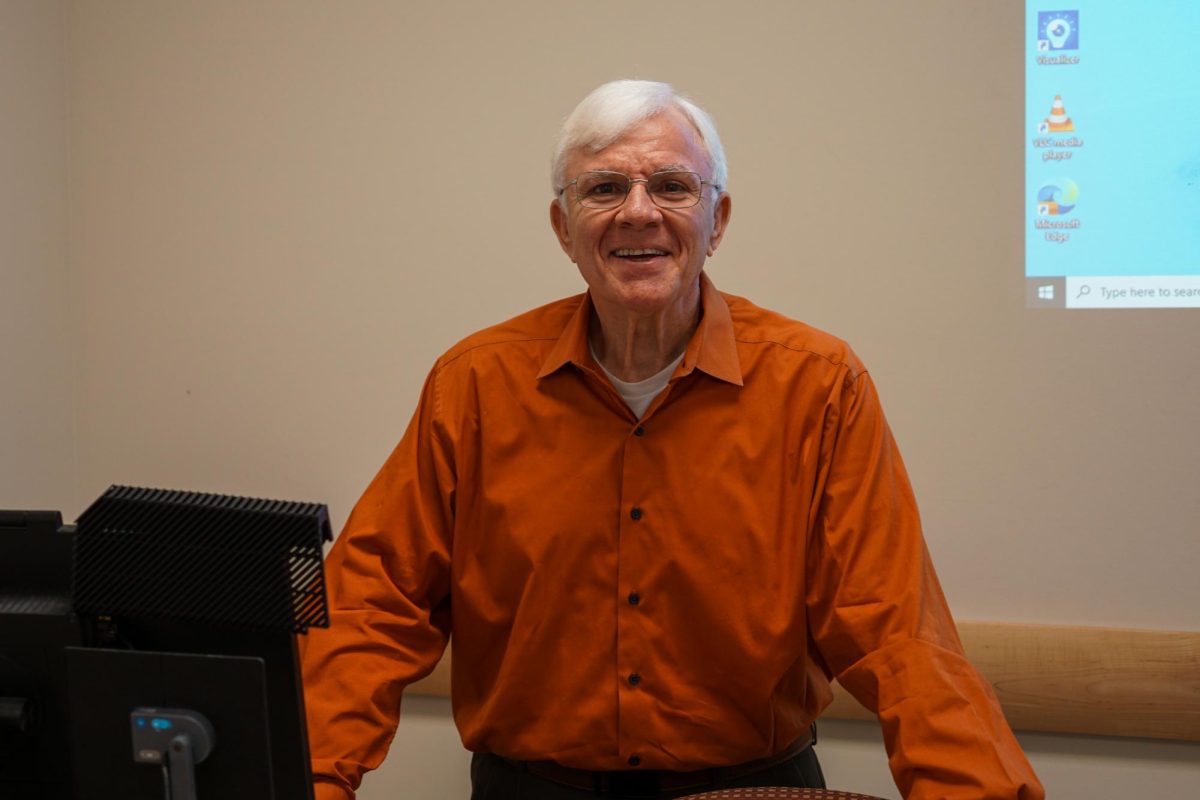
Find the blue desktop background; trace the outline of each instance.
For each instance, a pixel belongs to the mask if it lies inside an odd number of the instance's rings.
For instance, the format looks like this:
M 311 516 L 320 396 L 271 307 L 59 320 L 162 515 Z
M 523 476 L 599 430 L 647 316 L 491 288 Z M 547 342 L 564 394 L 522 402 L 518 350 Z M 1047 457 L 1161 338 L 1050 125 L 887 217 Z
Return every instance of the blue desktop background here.
M 1026 2 L 1026 168 L 1025 211 L 1027 276 L 1200 275 L 1200 3 L 1195 0 L 1099 0 L 1058 2 Z M 1081 221 L 1064 244 L 1045 240 L 1045 231 L 1036 227 L 1039 188 L 1067 177 L 1079 187 L 1078 201 L 1072 212 L 1046 219 Z M 1074 49 L 1039 52 L 1037 42 L 1046 11 L 1075 11 Z M 1043 161 L 1043 148 L 1034 147 L 1034 138 L 1082 138 L 1083 146 L 1069 149 L 1073 157 L 1063 161 Z M 1069 133 L 1038 134 L 1038 125 L 1049 115 L 1055 96 L 1059 94 L 1076 130 Z M 1038 56 L 1078 56 L 1079 64 L 1039 65 Z

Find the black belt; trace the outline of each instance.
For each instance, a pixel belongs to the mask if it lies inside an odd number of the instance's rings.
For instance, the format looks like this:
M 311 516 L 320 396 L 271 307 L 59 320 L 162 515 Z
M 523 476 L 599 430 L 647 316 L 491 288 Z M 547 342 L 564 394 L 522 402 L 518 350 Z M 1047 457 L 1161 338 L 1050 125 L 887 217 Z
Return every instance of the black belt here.
M 602 794 L 625 795 L 636 797 L 653 797 L 661 793 L 682 791 L 704 787 L 720 782 L 745 777 L 783 763 L 795 757 L 812 745 L 814 740 L 812 731 L 808 731 L 785 749 L 770 756 L 735 765 L 708 768 L 683 772 L 664 770 L 638 770 L 592 771 L 567 767 L 552 761 L 523 761 L 504 759 L 510 765 L 543 779 L 569 787 Z

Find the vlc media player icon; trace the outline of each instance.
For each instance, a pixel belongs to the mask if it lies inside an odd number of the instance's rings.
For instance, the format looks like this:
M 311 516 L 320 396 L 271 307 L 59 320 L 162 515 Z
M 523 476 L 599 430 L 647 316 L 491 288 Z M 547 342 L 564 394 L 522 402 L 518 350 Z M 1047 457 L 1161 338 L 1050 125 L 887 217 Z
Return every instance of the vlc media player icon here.
M 1038 132 L 1042 134 L 1051 133 L 1071 132 L 1075 130 L 1073 122 L 1066 112 L 1061 95 L 1056 95 L 1049 114 L 1038 126 Z

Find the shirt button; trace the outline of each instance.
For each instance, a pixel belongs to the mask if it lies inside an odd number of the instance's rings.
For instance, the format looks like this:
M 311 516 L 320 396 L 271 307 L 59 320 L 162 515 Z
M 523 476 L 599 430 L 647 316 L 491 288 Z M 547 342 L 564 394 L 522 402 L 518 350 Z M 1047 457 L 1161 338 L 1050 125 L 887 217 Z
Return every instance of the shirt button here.
M 641 675 L 635 672 L 628 675 L 628 681 L 631 686 L 637 686 L 641 681 Z
M 643 515 L 642 509 L 638 507 L 633 507 L 630 512 L 630 517 L 636 521 L 641 519 Z
M 634 429 L 634 435 L 639 437 L 644 436 L 645 430 L 643 426 L 639 425 Z
M 640 758 L 637 754 L 629 756 L 628 763 L 632 766 L 638 766 L 640 763 Z
M 640 597 L 639 593 L 635 591 L 636 592 L 631 592 L 628 596 L 628 603 L 635 606 L 640 603 Z

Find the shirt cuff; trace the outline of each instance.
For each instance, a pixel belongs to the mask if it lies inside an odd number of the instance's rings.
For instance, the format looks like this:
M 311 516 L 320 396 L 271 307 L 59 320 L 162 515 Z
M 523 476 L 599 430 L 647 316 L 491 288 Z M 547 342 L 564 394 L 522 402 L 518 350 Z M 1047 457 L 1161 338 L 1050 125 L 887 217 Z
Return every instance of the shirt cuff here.
M 355 800 L 354 793 L 333 783 L 322 781 L 314 782 L 314 794 L 315 800 Z

